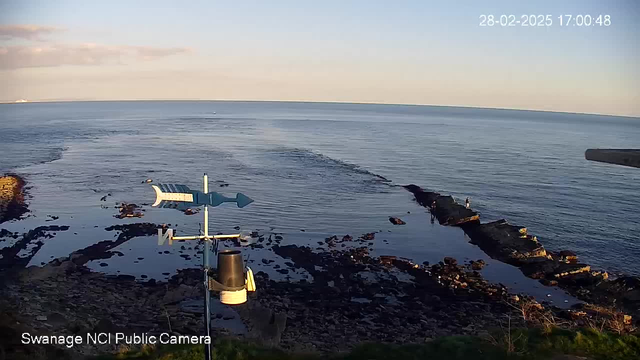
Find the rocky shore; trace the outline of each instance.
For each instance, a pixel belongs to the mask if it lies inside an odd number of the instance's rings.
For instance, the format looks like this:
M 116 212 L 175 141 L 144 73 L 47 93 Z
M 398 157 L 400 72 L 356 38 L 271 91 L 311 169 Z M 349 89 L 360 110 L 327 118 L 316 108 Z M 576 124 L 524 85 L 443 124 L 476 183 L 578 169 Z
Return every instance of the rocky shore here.
M 189 269 L 178 273 L 169 282 L 161 283 L 154 280 L 139 283 L 133 276 L 125 275 L 112 276 L 90 271 L 85 265 L 90 261 L 109 258 L 118 254 L 113 248 L 135 237 L 156 235 L 158 226 L 148 223 L 137 224 L 118 225 L 105 229 L 119 232 L 116 240 L 105 240 L 72 253 L 67 257 L 55 259 L 41 267 L 23 267 L 35 252 L 24 258 L 17 257 L 11 258 L 3 256 L 4 264 L 0 285 L 2 289 L 0 300 L 0 313 L 6 322 L 0 325 L 13 332 L 17 329 L 35 334 L 60 334 L 85 336 L 87 332 L 161 333 L 172 332 L 183 334 L 200 334 L 203 327 L 202 313 L 183 312 L 178 302 L 190 297 L 202 296 L 201 282 Z M 12 358 L 11 354 L 22 355 L 29 359 L 31 351 L 45 351 L 36 347 L 21 346 L 19 337 L 4 336 L 0 342 L 1 353 L 7 354 L 7 358 Z M 100 346 L 83 344 L 72 349 L 66 349 L 65 358 L 80 358 L 85 355 L 116 351 L 115 347 L 108 345 Z M 24 244 L 30 236 L 33 230 L 17 242 Z M 51 229 L 40 229 L 45 235 Z
M 0 223 L 11 220 L 20 219 L 22 215 L 28 211 L 25 201 L 24 195 L 25 181 L 20 176 L 12 174 L 0 177 Z
M 604 327 L 615 323 L 624 332 L 633 326 L 622 314 L 604 308 L 581 306 L 567 311 L 539 303 L 526 295 L 510 293 L 504 286 L 487 282 L 478 271 L 484 265 L 480 261 L 461 264 L 449 257 L 436 264 L 419 264 L 391 255 L 372 258 L 366 245 L 374 239 L 371 233 L 357 237 L 345 236 L 340 241 L 346 248 L 321 250 L 293 245 L 281 246 L 279 234 L 252 245 L 266 249 L 287 260 L 279 272 L 306 270 L 309 277 L 300 281 L 274 281 L 264 271 L 255 274 L 258 291 L 252 294 L 248 303 L 235 308 L 248 328 L 247 336 L 266 344 L 301 351 L 324 351 L 347 350 L 362 342 L 420 343 L 438 336 L 460 334 L 481 335 L 493 328 L 499 328 L 509 322 L 514 326 L 543 326 L 545 319 L 562 319 L 563 326 L 572 327 L 601 322 Z M 107 275 L 89 270 L 86 263 L 119 255 L 115 248 L 138 236 L 154 236 L 162 225 L 147 223 L 108 226 L 105 230 L 117 232 L 116 239 L 102 241 L 40 267 L 23 267 L 29 260 L 8 256 L 2 269 L 0 307 L 5 323 L 0 326 L 15 335 L 25 331 L 35 334 L 84 334 L 94 332 L 201 334 L 204 327 L 201 311 L 185 308 L 183 301 L 202 299 L 201 269 L 183 269 L 165 282 L 150 280 L 141 282 L 128 275 Z M 83 344 L 55 356 L 71 358 L 118 350 L 112 345 L 95 346 Z M 16 336 L 4 336 L 0 343 L 4 354 L 23 354 L 29 359 L 34 347 L 21 346 Z M 39 228 L 22 235 L 5 232 L 3 236 L 18 237 L 17 245 L 52 234 L 52 229 Z M 214 336 L 231 336 L 227 331 L 217 329 Z M 327 245 L 336 240 L 327 238 Z M 41 351 L 59 351 L 55 348 Z
M 587 264 L 580 263 L 576 254 L 568 250 L 555 253 L 548 252 L 535 236 L 529 234 L 525 227 L 510 224 L 503 220 L 482 224 L 477 213 L 454 202 L 450 196 L 444 197 L 438 193 L 427 191 L 415 185 L 408 185 L 404 187 L 412 193 L 419 204 L 430 209 L 443 225 L 459 225 L 469 237 L 472 243 L 477 245 L 486 253 L 494 259 L 517 266 L 528 277 L 539 280 L 543 284 L 549 286 L 559 286 L 581 300 L 605 306 L 614 307 L 631 315 L 637 320 L 640 316 L 640 278 L 626 276 L 611 280 L 605 271 L 595 271 Z M 436 206 L 432 208 L 433 200 Z
M 262 271 L 255 273 L 257 288 L 247 303 L 234 308 L 248 329 L 245 336 L 266 344 L 292 350 L 325 352 L 349 349 L 362 342 L 421 343 L 443 335 L 486 335 L 488 330 L 514 326 L 540 327 L 559 326 L 569 328 L 585 326 L 607 328 L 620 333 L 633 331 L 637 325 L 640 283 L 637 278 L 608 279 L 606 273 L 595 272 L 587 265 L 579 263 L 576 255 L 568 251 L 550 253 L 526 229 L 503 221 L 481 224 L 477 213 L 456 203 L 454 199 L 410 185 L 406 187 L 420 204 L 431 209 L 441 224 L 461 227 L 477 245 L 492 257 L 519 267 L 525 274 L 546 284 L 560 286 L 584 301 L 568 310 L 541 303 L 527 295 L 512 293 L 503 285 L 490 283 L 479 273 L 485 262 L 473 261 L 464 264 L 449 256 L 434 264 L 418 264 L 392 254 L 375 257 L 369 253 L 377 240 L 375 233 L 327 237 L 319 248 L 282 244 L 282 234 L 259 235 L 250 248 L 269 251 L 285 260 L 283 266 L 273 264 L 272 270 L 288 277 L 283 281 L 275 280 Z M 108 275 L 90 270 L 87 264 L 122 255 L 116 248 L 137 237 L 153 236 L 167 224 L 133 223 L 105 227 L 114 236 L 37 267 L 27 265 L 45 242 L 70 228 L 65 225 L 41 226 L 21 234 L 0 229 L 0 241 L 11 241 L 0 252 L 0 331 L 7 335 L 0 337 L 0 353 L 7 358 L 76 358 L 119 350 L 113 345 L 80 345 L 73 348 L 24 346 L 19 343 L 21 333 L 81 335 L 91 332 L 201 334 L 204 328 L 202 310 L 184 304 L 203 301 L 202 270 L 198 268 L 183 269 L 166 281 L 149 280 L 139 281 L 131 275 Z M 120 215 L 132 212 L 143 214 L 138 206 L 120 205 Z M 227 329 L 214 329 L 214 336 L 232 336 Z M 405 224 L 402 219 L 392 217 L 388 220 L 395 225 Z M 301 281 L 292 281 L 288 274 L 303 274 Z M 269 267 L 272 260 L 254 259 Z M 197 254 L 199 248 L 188 248 Z

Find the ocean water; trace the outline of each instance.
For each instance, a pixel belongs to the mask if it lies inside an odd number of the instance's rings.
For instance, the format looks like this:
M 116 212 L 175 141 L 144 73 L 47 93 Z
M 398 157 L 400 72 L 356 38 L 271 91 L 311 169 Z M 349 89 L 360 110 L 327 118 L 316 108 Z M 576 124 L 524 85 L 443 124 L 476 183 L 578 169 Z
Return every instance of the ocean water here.
M 71 229 L 48 241 L 30 263 L 36 265 L 99 241 L 115 238 L 103 228 L 115 224 L 142 221 L 173 223 L 182 235 L 198 233 L 202 215 L 187 216 L 177 211 L 147 207 L 144 219 L 115 219 L 115 201 L 152 204 L 155 196 L 150 186 L 140 182 L 151 177 L 155 182 L 182 183 L 194 189 L 202 187 L 202 173 L 209 174 L 210 188 L 229 194 L 244 192 L 256 202 L 241 210 L 227 204 L 210 210 L 212 232 L 233 232 L 234 225 L 268 234 L 282 232 L 286 243 L 318 245 L 325 237 L 377 231 L 373 254 L 398 254 L 418 261 L 439 261 L 444 256 L 456 256 L 459 260 L 483 258 L 491 263 L 483 273 L 490 279 L 503 282 L 517 290 L 545 293 L 552 291 L 521 275 L 516 268 L 490 260 L 457 229 L 431 224 L 426 210 L 416 205 L 401 185 L 411 183 L 462 199 L 468 196 L 484 222 L 504 218 L 513 223 L 525 226 L 550 250 L 571 249 L 594 268 L 640 276 L 640 217 L 637 210 L 640 193 L 640 170 L 584 160 L 584 150 L 597 147 L 640 148 L 640 119 L 589 115 L 446 107 L 350 104 L 265 102 L 146 102 L 29 103 L 0 105 L 0 172 L 15 172 L 24 176 L 30 184 L 32 217 L 0 226 L 16 232 L 42 225 L 71 225 Z M 179 256 L 179 244 L 163 255 L 153 238 L 139 238 L 122 245 L 121 251 L 127 256 L 107 259 L 108 268 L 90 264 L 97 271 L 127 273 L 157 277 L 181 267 L 199 265 L 200 259 L 193 249 L 191 261 Z M 265 251 L 245 251 L 259 272 Z M 387 217 L 397 215 L 408 223 L 404 226 L 393 226 Z M 55 221 L 47 221 L 47 214 L 61 217 Z M 106 204 L 99 199 L 111 192 Z

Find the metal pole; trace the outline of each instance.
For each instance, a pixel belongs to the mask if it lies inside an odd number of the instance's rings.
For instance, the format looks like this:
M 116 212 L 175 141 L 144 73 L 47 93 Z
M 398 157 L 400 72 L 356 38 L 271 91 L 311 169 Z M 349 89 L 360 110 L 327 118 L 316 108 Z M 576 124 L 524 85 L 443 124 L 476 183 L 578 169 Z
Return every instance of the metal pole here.
M 208 231 L 208 205 L 204 205 L 204 239 L 205 243 L 203 256 L 204 268 L 205 305 L 205 330 L 206 334 L 211 340 L 210 327 L 211 318 L 210 313 L 210 291 L 209 287 L 208 274 L 210 266 L 209 264 L 210 242 Z M 205 360 L 211 360 L 211 343 L 207 344 L 205 342 Z M 204 187 L 204 193 L 208 194 L 208 178 L 205 172 L 203 177 Z

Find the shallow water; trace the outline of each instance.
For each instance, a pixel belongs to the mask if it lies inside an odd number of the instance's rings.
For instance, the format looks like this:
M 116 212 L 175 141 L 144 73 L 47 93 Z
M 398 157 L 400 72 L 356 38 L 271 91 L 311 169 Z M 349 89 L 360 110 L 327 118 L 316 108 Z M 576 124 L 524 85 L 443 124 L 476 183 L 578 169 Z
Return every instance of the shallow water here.
M 177 224 L 181 235 L 197 234 L 202 215 L 186 216 L 174 210 L 147 208 L 144 219 L 114 219 L 116 201 L 152 203 L 155 196 L 149 185 L 140 183 L 148 177 L 157 182 L 183 183 L 196 190 L 202 187 L 202 173 L 209 173 L 210 190 L 219 189 L 224 195 L 242 191 L 256 201 L 244 210 L 226 204 L 210 210 L 212 232 L 236 232 L 232 227 L 282 233 L 287 243 L 314 245 L 331 235 L 360 234 L 377 231 L 373 254 L 394 254 L 432 263 L 450 255 L 462 260 L 483 258 L 491 264 L 483 272 L 488 279 L 544 296 L 552 291 L 525 277 L 514 268 L 491 260 L 467 240 L 461 230 L 430 224 L 427 211 L 413 202 L 411 194 L 397 185 L 412 183 L 461 198 L 471 197 L 472 208 L 479 210 L 484 221 L 502 218 L 527 227 L 549 250 L 570 249 L 595 268 L 639 275 L 640 222 L 634 208 L 640 195 L 640 170 L 586 161 L 583 152 L 590 147 L 640 147 L 640 119 L 518 111 L 411 106 L 339 104 L 239 102 L 92 102 L 87 103 L 0 104 L 0 172 L 14 171 L 25 176 L 30 185 L 32 217 L 1 226 L 14 231 L 55 224 L 72 226 L 45 244 L 30 264 L 38 265 L 101 240 L 114 239 L 115 233 L 103 229 L 112 224 L 143 221 Z M 110 266 L 89 265 L 96 270 L 162 278 L 164 273 L 201 263 L 194 249 L 184 251 L 193 255 L 191 261 L 180 258 L 180 243 L 173 246 L 168 254 L 160 254 L 155 238 L 135 238 L 117 249 L 126 255 L 105 260 Z M 249 252 L 258 272 L 262 266 L 258 258 L 275 255 L 258 249 Z M 394 227 L 387 217 L 400 216 L 408 225 Z M 47 214 L 61 217 L 57 221 L 44 222 Z M 553 290 L 552 298 L 561 298 L 561 292 Z M 103 203 L 99 199 L 108 193 L 113 194 Z

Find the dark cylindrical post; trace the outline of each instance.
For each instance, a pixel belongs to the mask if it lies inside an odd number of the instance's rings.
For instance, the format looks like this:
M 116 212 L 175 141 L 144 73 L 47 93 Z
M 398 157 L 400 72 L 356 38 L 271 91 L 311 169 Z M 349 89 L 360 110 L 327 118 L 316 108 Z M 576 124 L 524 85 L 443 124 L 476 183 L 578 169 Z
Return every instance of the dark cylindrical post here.
M 218 281 L 225 286 L 235 288 L 242 288 L 245 284 L 245 279 L 243 261 L 241 252 L 237 250 L 223 250 L 218 252 Z
M 211 342 L 210 323 L 211 319 L 210 314 L 210 292 L 208 278 L 208 274 L 210 267 L 209 260 L 210 244 L 210 240 L 205 239 L 205 247 L 203 255 L 203 260 L 205 288 L 205 312 L 204 316 L 205 324 L 205 332 Z M 211 360 L 211 343 L 207 344 L 205 342 L 205 360 Z

